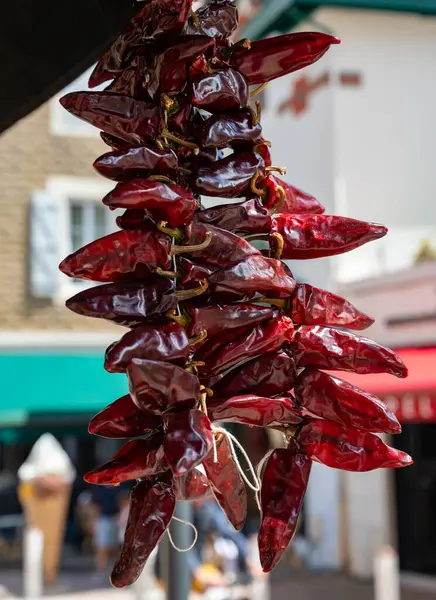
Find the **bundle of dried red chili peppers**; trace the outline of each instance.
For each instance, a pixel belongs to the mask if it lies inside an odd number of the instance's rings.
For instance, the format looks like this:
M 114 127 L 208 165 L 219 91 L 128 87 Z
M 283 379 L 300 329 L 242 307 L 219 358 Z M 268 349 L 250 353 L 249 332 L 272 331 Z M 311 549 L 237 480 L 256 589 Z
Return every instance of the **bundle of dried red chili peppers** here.
M 297 284 L 283 259 L 307 259 L 343 253 L 386 234 L 384 226 L 326 214 L 316 199 L 278 178 L 285 170 L 271 165 L 269 144 L 262 136 L 260 103 L 249 105 L 249 85 L 260 85 L 317 61 L 337 39 L 322 33 L 296 33 L 250 43 L 247 39 L 232 44 L 228 39 L 237 26 L 237 11 L 232 0 L 213 0 L 193 13 L 190 0 L 151 0 L 145 5 L 99 61 L 90 78 L 91 87 L 112 79 L 105 92 L 70 93 L 60 101 L 69 112 L 101 129 L 101 137 L 111 149 L 95 161 L 96 171 L 118 183 L 102 201 L 111 209 L 126 209 L 117 219 L 119 231 L 92 242 L 66 258 L 59 268 L 69 276 L 103 283 L 68 299 L 67 308 L 86 316 L 108 319 L 130 329 L 106 350 L 105 367 L 108 372 L 126 372 L 130 391 L 93 418 L 89 432 L 109 438 L 131 438 L 109 462 L 87 474 L 86 481 L 102 485 L 136 479 L 123 549 L 112 572 L 112 584 L 119 587 L 135 582 L 150 554 L 169 525 L 177 500 L 190 500 L 212 492 L 233 525 L 241 530 L 246 516 L 246 489 L 230 438 L 211 424 L 229 421 L 278 429 L 284 433 L 288 447 L 274 450 L 265 461 L 260 493 L 262 518 L 259 536 L 260 558 L 266 572 L 278 563 L 293 535 L 314 460 L 335 468 L 358 471 L 412 464 L 409 455 L 387 446 L 375 433 L 398 433 L 401 428 L 395 416 L 375 397 L 322 370 L 354 371 L 361 374 L 384 372 L 405 378 L 407 369 L 395 353 L 370 340 L 345 331 L 366 329 L 373 321 L 341 297 L 306 284 Z M 243 198 L 241 202 L 202 208 L 199 195 L 227 198 Z M 269 241 L 269 251 L 260 251 L 249 242 L 256 237 Z

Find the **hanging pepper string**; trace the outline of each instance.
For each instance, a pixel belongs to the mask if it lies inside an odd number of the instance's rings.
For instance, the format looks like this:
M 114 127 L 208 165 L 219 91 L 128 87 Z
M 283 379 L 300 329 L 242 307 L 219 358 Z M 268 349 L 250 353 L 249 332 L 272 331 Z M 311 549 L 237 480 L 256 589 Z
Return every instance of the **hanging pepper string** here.
M 168 537 L 171 544 L 173 548 L 177 551 L 182 553 L 190 551 L 195 545 L 197 541 L 198 537 L 198 533 L 197 529 L 194 524 L 190 522 L 180 518 L 173 516 L 172 519 L 188 526 L 191 527 L 194 533 L 194 539 L 190 546 L 186 548 L 181 548 L 176 545 L 171 535 L 169 527 L 167 530 Z

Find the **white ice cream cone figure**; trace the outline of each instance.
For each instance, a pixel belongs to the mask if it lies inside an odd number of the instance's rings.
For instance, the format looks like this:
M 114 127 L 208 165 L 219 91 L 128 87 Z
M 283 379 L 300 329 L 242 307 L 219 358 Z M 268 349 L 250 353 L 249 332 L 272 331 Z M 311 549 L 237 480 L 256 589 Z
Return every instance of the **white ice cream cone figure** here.
M 18 476 L 20 480 L 19 491 L 19 497 L 25 514 L 27 526 L 36 528 L 42 531 L 44 538 L 44 580 L 49 584 L 55 582 L 58 572 L 66 521 L 67 511 L 70 498 L 72 484 L 75 478 L 75 470 L 67 454 L 57 440 L 51 434 L 47 433 L 40 437 L 34 445 L 28 457 L 18 471 Z

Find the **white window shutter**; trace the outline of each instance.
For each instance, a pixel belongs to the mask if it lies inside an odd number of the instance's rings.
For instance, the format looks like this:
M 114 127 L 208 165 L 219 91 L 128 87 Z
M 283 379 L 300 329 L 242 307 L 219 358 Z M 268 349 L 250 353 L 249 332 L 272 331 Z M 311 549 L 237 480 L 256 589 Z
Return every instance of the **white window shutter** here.
M 46 191 L 36 191 L 31 195 L 30 218 L 30 291 L 33 296 L 39 298 L 52 298 L 57 292 L 60 279 L 58 270 L 58 266 L 61 259 L 61 216 L 59 198 L 55 197 Z

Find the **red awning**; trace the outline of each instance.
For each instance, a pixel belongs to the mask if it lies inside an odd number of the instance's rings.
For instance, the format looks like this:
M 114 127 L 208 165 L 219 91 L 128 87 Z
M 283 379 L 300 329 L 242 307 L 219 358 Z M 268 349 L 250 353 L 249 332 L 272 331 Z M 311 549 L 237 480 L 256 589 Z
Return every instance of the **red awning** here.
M 385 374 L 361 375 L 345 372 L 331 373 L 365 390 L 373 393 L 388 404 L 401 422 L 436 422 L 436 347 L 420 348 L 401 349 L 396 351 L 409 369 L 409 377 L 402 379 Z

